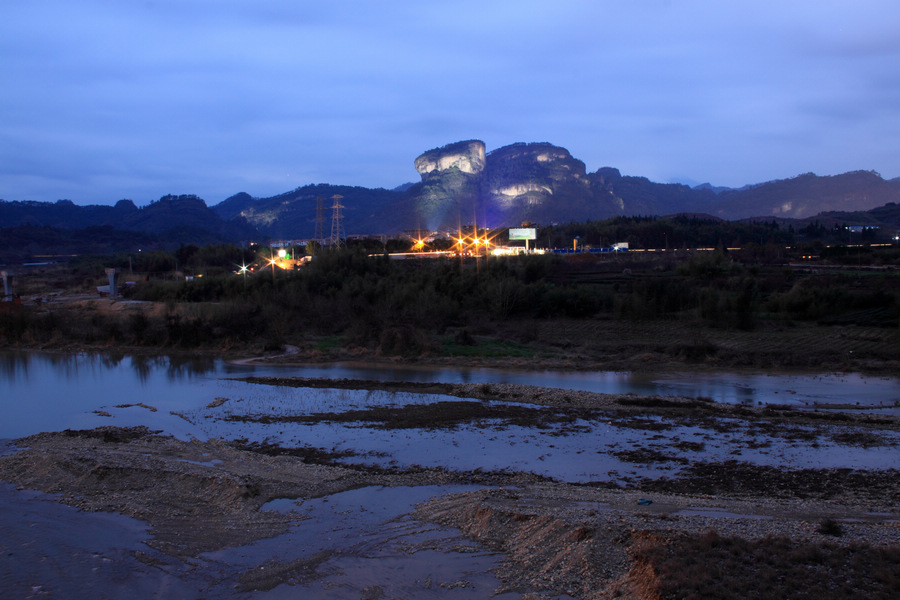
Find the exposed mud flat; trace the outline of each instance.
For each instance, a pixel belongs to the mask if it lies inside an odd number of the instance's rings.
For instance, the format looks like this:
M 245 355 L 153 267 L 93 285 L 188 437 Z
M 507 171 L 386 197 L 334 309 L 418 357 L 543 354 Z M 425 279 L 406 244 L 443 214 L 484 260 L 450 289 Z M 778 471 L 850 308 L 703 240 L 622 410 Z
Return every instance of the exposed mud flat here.
M 703 397 L 653 396 L 630 394 L 612 394 L 573 389 L 564 389 L 505 383 L 450 383 L 292 377 L 269 377 L 251 376 L 238 379 L 245 382 L 276 386 L 322 389 L 382 390 L 389 392 L 403 392 L 421 394 L 438 394 L 470 399 L 493 400 L 524 403 L 561 408 L 576 416 L 578 410 L 592 411 L 613 410 L 620 414 L 663 414 L 688 417 L 694 419 L 702 417 L 719 418 L 754 418 L 777 417 L 780 422 L 807 423 L 825 422 L 851 424 L 856 423 L 870 423 L 881 429 L 900 430 L 900 419 L 865 412 L 872 407 L 845 406 L 813 406 L 809 411 L 786 405 L 772 405 L 760 406 L 718 403 Z
M 207 573 L 189 592 L 207 596 L 285 597 L 302 591 L 308 597 L 405 597 L 656 598 L 675 577 L 666 574 L 665 549 L 726 546 L 708 534 L 744 541 L 740 551 L 751 557 L 754 543 L 787 539 L 795 558 L 804 555 L 811 569 L 845 549 L 873 553 L 869 561 L 898 568 L 893 552 L 900 546 L 900 474 L 893 468 L 782 468 L 740 460 L 698 460 L 696 455 L 709 441 L 664 439 L 666 447 L 604 449 L 634 463 L 663 462 L 667 456 L 679 468 L 666 475 L 575 482 L 525 469 L 484 470 L 442 466 L 380 465 L 353 453 L 243 439 L 180 440 L 143 428 L 104 427 L 90 430 L 39 434 L 16 441 L 17 451 L 0 457 L 0 478 L 22 488 L 55 494 L 56 501 L 87 511 L 115 512 L 146 522 L 145 550 L 133 550 L 129 556 L 147 568 L 179 578 L 183 564 Z M 897 456 L 898 419 L 879 415 L 720 405 L 706 400 L 619 396 L 503 385 L 413 385 L 321 380 L 258 380 L 266 385 L 365 389 L 437 395 L 442 405 L 386 406 L 285 414 L 238 413 L 230 400 L 217 398 L 188 419 L 258 427 L 331 424 L 376 431 L 399 432 L 524 429 L 555 441 L 580 432 L 594 422 L 655 438 L 677 427 L 698 427 L 731 439 L 740 430 L 742 448 L 787 440 L 791 446 L 833 445 Z M 412 556 L 428 564 L 413 575 L 408 563 L 392 577 L 411 580 L 402 590 L 370 573 L 371 583 L 350 586 L 350 577 L 363 577 L 362 557 L 380 558 L 384 566 Z M 875 597 L 897 583 L 866 572 L 834 569 L 835 576 L 855 582 L 846 589 L 866 589 Z M 401 520 L 385 514 L 375 519 L 360 517 L 407 497 Z M 328 527 L 318 522 L 315 510 L 340 505 Z M 457 560 L 469 561 L 456 572 L 425 576 Z M 361 547 L 350 524 L 358 521 L 368 533 Z M 341 540 L 332 545 L 322 542 L 340 530 Z M 788 596 L 790 587 L 771 592 Z
M 87 511 L 113 511 L 146 521 L 151 527 L 149 545 L 175 557 L 192 557 L 201 553 L 244 544 L 285 532 L 295 516 L 261 509 L 264 504 L 278 498 L 312 498 L 372 485 L 405 485 L 414 479 L 408 476 L 374 473 L 321 464 L 310 464 L 289 456 L 276 456 L 236 449 L 218 440 L 182 442 L 168 436 L 158 435 L 142 427 L 126 428 L 103 427 L 92 430 L 40 434 L 16 441 L 22 451 L 0 458 L 0 477 L 20 487 L 59 495 L 59 501 Z M 413 482 L 422 485 L 436 482 L 440 475 L 417 474 Z
M 738 499 L 704 495 L 662 494 L 644 491 L 587 489 L 573 486 L 541 484 L 522 488 L 489 489 L 444 496 L 420 505 L 416 514 L 421 519 L 460 528 L 468 537 L 505 554 L 497 573 L 505 583 L 504 590 L 526 590 L 549 595 L 564 593 L 579 598 L 659 598 L 660 574 L 643 572 L 647 567 L 641 555 L 649 549 L 665 548 L 675 540 L 700 538 L 712 534 L 766 545 L 773 540 L 788 540 L 792 549 L 843 547 L 864 548 L 886 553 L 895 570 L 900 562 L 900 515 L 877 514 L 831 503 L 800 501 L 779 501 L 762 497 Z M 863 568 L 854 584 L 861 594 L 869 575 Z M 788 582 L 774 597 L 784 597 L 797 588 Z M 881 591 L 894 589 L 895 581 L 889 579 Z M 722 577 L 723 585 L 728 587 L 728 575 Z M 750 597 L 737 593 L 732 597 Z

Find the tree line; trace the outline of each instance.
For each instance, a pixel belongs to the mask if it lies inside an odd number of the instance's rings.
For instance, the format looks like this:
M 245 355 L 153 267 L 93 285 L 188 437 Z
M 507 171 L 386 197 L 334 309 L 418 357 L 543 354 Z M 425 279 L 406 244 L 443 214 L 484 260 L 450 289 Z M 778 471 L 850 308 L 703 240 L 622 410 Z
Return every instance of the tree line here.
M 897 328 L 900 317 L 900 278 L 893 272 L 803 272 L 789 267 L 760 265 L 737 253 L 720 250 L 687 254 L 675 261 L 671 255 L 630 254 L 611 256 L 526 255 L 500 258 L 468 257 L 397 261 L 361 248 L 325 249 L 300 270 L 274 269 L 247 275 L 228 269 L 249 257 L 245 249 L 224 246 L 184 247 L 173 254 L 150 254 L 131 264 L 134 269 L 171 267 L 171 262 L 217 264 L 221 270 L 193 280 L 142 278 L 126 292 L 130 299 L 159 302 L 166 308 L 161 316 L 151 317 L 141 312 L 117 319 L 91 312 L 64 316 L 52 310 L 0 311 L 0 338 L 5 344 L 34 343 L 55 339 L 174 348 L 187 347 L 245 347 L 257 344 L 273 349 L 306 337 L 338 336 L 344 344 L 398 354 L 417 354 L 428 350 L 440 337 L 457 336 L 466 344 L 477 334 L 491 335 L 501 324 L 529 332 L 529 322 L 558 319 L 592 320 L 677 321 L 703 327 L 749 331 L 770 322 L 785 326 L 795 322 L 851 324 Z

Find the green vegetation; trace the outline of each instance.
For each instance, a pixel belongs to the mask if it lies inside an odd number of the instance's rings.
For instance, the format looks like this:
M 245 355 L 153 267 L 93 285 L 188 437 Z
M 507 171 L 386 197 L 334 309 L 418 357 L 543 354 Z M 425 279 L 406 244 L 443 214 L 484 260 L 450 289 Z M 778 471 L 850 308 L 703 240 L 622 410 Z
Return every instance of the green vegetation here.
M 471 341 L 460 343 L 458 334 L 454 339 L 446 338 L 442 341 L 442 354 L 447 356 L 468 357 L 497 357 L 520 358 L 534 358 L 539 357 L 541 353 L 539 349 L 525 344 L 503 340 L 487 339 L 480 341 L 470 338 Z
M 125 248 L 154 248 L 162 246 L 160 236 L 154 234 L 117 230 L 109 226 L 94 226 L 81 229 L 63 229 L 46 226 L 20 225 L 22 226 L 0 228 L 0 261 L 9 262 L 46 261 L 48 255 L 61 255 L 80 253 L 101 255 L 119 251 Z M 56 261 L 56 256 L 51 259 Z
M 242 263 L 250 264 L 258 258 L 255 250 L 239 248 L 229 244 L 218 244 L 199 247 L 194 244 L 181 244 L 177 250 L 171 252 L 156 250 L 100 255 L 85 254 L 72 258 L 66 266 L 71 273 L 86 276 L 102 274 L 105 268 L 118 268 L 124 273 L 139 273 L 146 279 L 157 278 L 172 278 L 174 270 L 190 274 L 201 273 L 208 275 L 221 275 L 234 272 Z
M 620 217 L 604 220 L 542 228 L 538 237 L 538 245 L 552 247 L 571 247 L 573 238 L 578 237 L 580 244 L 594 247 L 609 246 L 616 242 L 627 242 L 633 248 L 657 248 L 661 249 L 742 247 L 750 245 L 762 246 L 773 244 L 783 247 L 797 242 L 797 235 L 791 226 L 782 229 L 776 222 L 742 222 L 726 221 L 704 217 L 677 216 L 673 217 Z
M 628 242 L 631 248 L 645 249 L 726 248 L 741 248 L 757 262 L 772 264 L 783 262 L 789 254 L 787 247 L 793 247 L 793 252 L 806 255 L 813 254 L 831 258 L 844 257 L 848 265 L 855 261 L 869 264 L 868 259 L 878 256 L 889 264 L 896 264 L 900 256 L 900 250 L 893 239 L 896 229 L 890 226 L 864 228 L 859 232 L 851 232 L 846 228 L 855 221 L 852 214 L 846 214 L 846 220 L 833 219 L 834 224 L 827 228 L 816 220 L 796 231 L 792 224 L 782 225 L 775 220 L 727 221 L 705 216 L 692 216 L 686 215 L 667 217 L 646 216 L 624 217 L 545 227 L 539 230 L 537 243 L 539 247 L 571 248 L 573 239 L 578 238 L 580 246 L 595 247 L 609 246 L 616 242 Z M 894 253 L 876 253 L 870 243 L 894 243 Z
M 757 247 L 739 252 L 626 253 L 613 255 L 534 255 L 499 258 L 452 258 L 395 261 L 382 254 L 372 254 L 363 244 L 343 250 L 321 250 L 309 264 L 291 271 L 263 266 L 255 273 L 239 274 L 236 269 L 256 258 L 252 252 L 226 245 L 181 247 L 173 253 L 157 252 L 80 258 L 56 269 L 52 285 L 58 289 L 105 284 L 102 268 L 112 266 L 134 271 L 135 284 L 123 291 L 128 299 L 154 302 L 157 309 L 106 315 L 89 308 L 78 312 L 29 306 L 0 312 L 0 340 L 6 344 L 106 344 L 177 348 L 263 348 L 275 351 L 287 344 L 302 346 L 326 356 L 348 351 L 379 356 L 542 359 L 569 355 L 571 345 L 617 352 L 654 349 L 692 362 L 727 356 L 721 344 L 710 341 L 716 332 L 788 331 L 799 326 L 853 326 L 896 330 L 900 321 L 900 275 L 896 270 L 864 271 L 855 269 L 811 271 L 757 262 Z M 626 339 L 588 333 L 623 324 L 633 326 Z M 896 261 L 895 248 L 869 248 L 871 260 Z M 890 359 L 882 346 L 857 344 L 874 358 Z M 204 275 L 188 280 L 168 274 L 175 265 L 184 272 Z M 783 347 L 781 353 L 797 353 L 791 361 L 804 361 L 796 347 Z M 831 357 L 839 356 L 846 344 L 835 342 Z M 639 342 L 634 326 L 651 336 Z M 767 356 L 779 348 L 763 348 Z

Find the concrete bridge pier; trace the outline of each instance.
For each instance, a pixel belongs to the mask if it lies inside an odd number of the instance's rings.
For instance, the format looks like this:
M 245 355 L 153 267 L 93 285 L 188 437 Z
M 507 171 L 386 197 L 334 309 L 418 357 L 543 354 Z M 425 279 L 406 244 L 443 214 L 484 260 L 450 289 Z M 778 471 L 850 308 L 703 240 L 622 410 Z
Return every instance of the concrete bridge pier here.
M 117 285 L 117 277 L 120 271 L 118 268 L 106 268 L 105 271 L 108 277 L 109 283 L 109 294 L 111 297 L 117 295 L 118 286 Z
M 4 270 L 0 272 L 0 276 L 2 276 L 3 284 L 3 297 L 9 297 L 13 294 L 12 290 L 13 284 L 13 274 Z

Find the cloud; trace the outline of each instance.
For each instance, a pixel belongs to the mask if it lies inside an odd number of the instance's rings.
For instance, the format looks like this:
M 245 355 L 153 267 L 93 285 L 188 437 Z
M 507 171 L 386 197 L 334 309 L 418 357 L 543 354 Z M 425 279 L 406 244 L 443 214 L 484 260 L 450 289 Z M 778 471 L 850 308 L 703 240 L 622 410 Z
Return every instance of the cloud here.
M 677 175 L 730 186 L 813 171 L 825 174 L 866 167 L 895 177 L 900 125 L 899 4 L 891 1 L 832 2 L 580 1 L 543 2 L 523 1 L 424 3 L 404 0 L 377 4 L 356 0 L 339 3 L 157 1 L 138 3 L 48 0 L 6 4 L 0 28 L 0 73 L 9 91 L 0 97 L 0 198 L 110 203 L 125 196 L 144 204 L 166 193 L 196 193 L 213 204 L 240 190 L 263 197 L 314 182 L 391 187 L 417 178 L 411 162 L 421 151 L 457 140 L 481 138 L 492 148 L 517 141 L 549 141 L 566 147 L 592 170 L 605 165 L 664 181 Z

